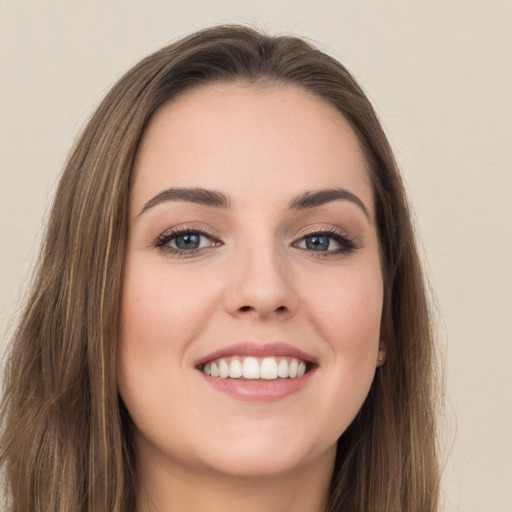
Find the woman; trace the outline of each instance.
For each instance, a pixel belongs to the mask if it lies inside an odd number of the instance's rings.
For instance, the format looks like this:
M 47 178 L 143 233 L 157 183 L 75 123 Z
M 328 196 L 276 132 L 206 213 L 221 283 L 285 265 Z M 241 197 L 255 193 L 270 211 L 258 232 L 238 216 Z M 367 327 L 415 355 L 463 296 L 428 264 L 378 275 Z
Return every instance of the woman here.
M 433 347 L 425 290 L 403 187 L 388 143 L 368 100 L 349 73 L 333 59 L 293 37 L 268 37 L 246 27 L 227 26 L 204 30 L 159 51 L 134 67 L 115 85 L 91 119 L 72 152 L 56 194 L 37 276 L 12 346 L 5 386 L 1 456 L 10 511 L 184 510 L 436 511 L 439 479 L 435 441 Z

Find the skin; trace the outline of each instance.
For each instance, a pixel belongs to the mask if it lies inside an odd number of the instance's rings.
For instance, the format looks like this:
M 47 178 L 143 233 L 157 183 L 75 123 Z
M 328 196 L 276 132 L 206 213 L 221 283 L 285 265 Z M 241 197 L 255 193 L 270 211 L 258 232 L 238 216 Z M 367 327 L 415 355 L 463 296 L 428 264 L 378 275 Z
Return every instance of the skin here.
M 383 285 L 371 187 L 358 141 L 348 122 L 326 102 L 294 86 L 258 86 L 236 83 L 198 87 L 163 106 L 151 120 L 138 152 L 132 193 L 130 235 L 124 282 L 119 360 L 119 391 L 135 425 L 135 446 L 139 470 L 138 511 L 319 511 L 324 510 L 333 467 L 337 439 L 350 424 L 368 394 L 378 361 Z M 211 352 L 242 341 L 261 343 L 280 340 L 314 356 L 317 365 L 305 388 L 276 401 L 249 401 L 230 396 L 212 387 L 193 363 Z M 168 200 L 144 207 L 150 200 L 169 187 L 213 189 L 230 197 L 229 209 L 185 201 Z M 177 227 L 208 232 L 198 252 L 178 255 L 154 245 Z M 301 193 L 339 186 L 358 197 L 368 214 L 353 200 L 337 199 L 309 209 L 289 209 L 289 202 Z M 354 241 L 353 251 L 336 252 L 341 246 L 331 237 L 328 251 L 312 251 L 305 246 L 306 234 L 335 230 Z

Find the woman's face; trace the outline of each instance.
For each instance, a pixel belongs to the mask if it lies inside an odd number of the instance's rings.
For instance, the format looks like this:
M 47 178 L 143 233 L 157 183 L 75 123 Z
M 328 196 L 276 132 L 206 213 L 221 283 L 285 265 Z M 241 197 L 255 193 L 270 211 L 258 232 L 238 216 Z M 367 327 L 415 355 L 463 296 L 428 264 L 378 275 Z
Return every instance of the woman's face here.
M 199 87 L 160 108 L 145 133 L 137 157 L 131 203 L 130 237 L 124 279 L 119 360 L 119 390 L 135 426 L 135 445 L 139 461 L 165 471 L 196 470 L 233 475 L 270 475 L 306 467 L 332 467 L 337 439 L 352 421 L 368 393 L 377 364 L 383 285 L 371 187 L 357 138 L 345 119 L 330 105 L 298 87 L 227 84 Z

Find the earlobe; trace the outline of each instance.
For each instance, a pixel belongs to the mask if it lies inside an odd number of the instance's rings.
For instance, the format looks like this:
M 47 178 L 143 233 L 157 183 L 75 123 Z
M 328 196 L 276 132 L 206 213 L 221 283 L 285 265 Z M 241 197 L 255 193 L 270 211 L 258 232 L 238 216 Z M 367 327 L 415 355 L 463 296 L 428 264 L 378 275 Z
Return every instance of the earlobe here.
M 385 364 L 386 358 L 386 351 L 385 346 L 381 344 L 379 347 L 379 349 L 377 359 L 377 368 L 381 367 Z

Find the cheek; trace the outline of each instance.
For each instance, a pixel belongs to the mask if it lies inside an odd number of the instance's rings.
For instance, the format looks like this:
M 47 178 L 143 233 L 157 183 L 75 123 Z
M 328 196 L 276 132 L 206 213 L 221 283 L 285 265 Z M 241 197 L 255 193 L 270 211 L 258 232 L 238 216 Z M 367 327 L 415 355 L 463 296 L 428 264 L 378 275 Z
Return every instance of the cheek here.
M 329 399 L 334 410 L 353 409 L 355 414 L 365 399 L 373 380 L 377 362 L 383 299 L 383 289 L 382 278 L 379 265 L 373 267 L 345 273 L 336 278 L 317 281 L 314 293 L 309 295 L 309 299 L 306 303 L 309 310 L 309 316 L 315 324 L 315 329 L 320 335 L 329 354 L 328 360 L 330 388 L 333 392 Z
M 187 348 L 204 326 L 205 319 L 215 302 L 212 298 L 213 291 L 211 287 L 205 286 L 201 275 L 192 273 L 176 272 L 174 267 L 165 262 L 157 264 L 136 255 L 128 259 L 124 278 L 121 314 L 120 347 L 118 364 L 119 370 L 118 380 L 121 393 L 125 402 L 139 399 L 140 404 L 144 402 L 144 397 L 157 397 L 162 395 L 162 389 L 173 389 L 184 382 L 184 367 Z
M 372 267 L 342 273 L 338 276 L 328 276 L 323 280 L 317 280 L 313 283 L 305 283 L 305 286 L 314 292 L 302 296 L 309 297 L 305 302 L 311 313 L 311 318 L 315 319 L 317 329 L 322 332 L 333 348 L 340 346 L 364 349 L 369 344 L 372 348 L 379 338 L 383 299 L 383 287 L 382 278 L 379 267 Z
M 136 255 L 128 258 L 124 280 L 121 314 L 120 345 L 118 357 L 118 385 L 121 396 L 138 430 L 150 438 L 166 438 L 166 429 L 169 424 L 169 403 L 173 402 L 179 410 L 185 414 L 191 402 L 188 382 L 189 372 L 185 371 L 187 349 L 204 326 L 206 316 L 210 314 L 211 306 L 215 301 L 211 296 L 217 292 L 204 283 L 204 277 L 198 273 L 176 272 L 176 268 L 166 263 L 156 264 Z
M 140 350 L 154 353 L 160 357 L 170 351 L 175 352 L 184 346 L 201 327 L 203 318 L 208 315 L 209 305 L 214 303 L 212 296 L 217 292 L 204 281 L 204 276 L 199 272 L 175 272 L 171 265 L 167 268 L 135 261 L 127 267 L 124 284 L 122 310 L 122 339 L 127 343 L 140 345 Z

